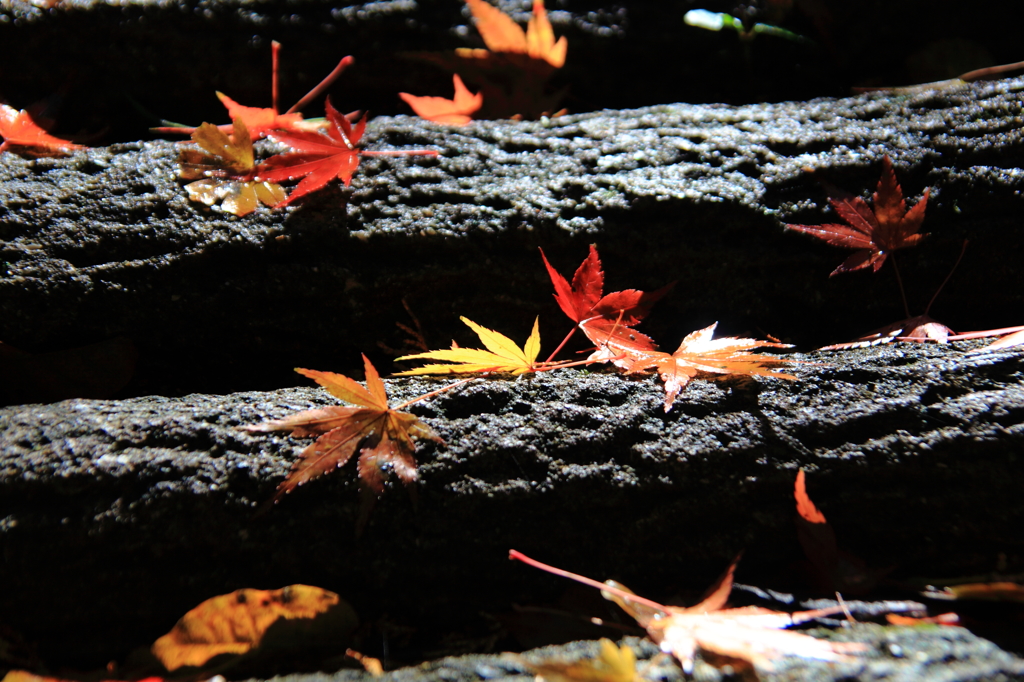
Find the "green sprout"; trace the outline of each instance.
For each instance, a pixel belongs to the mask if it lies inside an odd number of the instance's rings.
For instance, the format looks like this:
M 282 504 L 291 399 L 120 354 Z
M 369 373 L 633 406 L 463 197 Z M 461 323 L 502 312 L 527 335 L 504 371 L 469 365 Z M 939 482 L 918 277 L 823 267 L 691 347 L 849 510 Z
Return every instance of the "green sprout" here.
M 756 23 L 748 30 L 741 19 L 724 13 L 717 13 L 701 9 L 696 9 L 687 12 L 684 16 L 684 22 L 688 25 L 714 31 L 725 29 L 735 30 L 743 40 L 752 40 L 758 34 L 770 35 L 805 44 L 814 44 L 810 39 L 777 26 L 761 23 Z

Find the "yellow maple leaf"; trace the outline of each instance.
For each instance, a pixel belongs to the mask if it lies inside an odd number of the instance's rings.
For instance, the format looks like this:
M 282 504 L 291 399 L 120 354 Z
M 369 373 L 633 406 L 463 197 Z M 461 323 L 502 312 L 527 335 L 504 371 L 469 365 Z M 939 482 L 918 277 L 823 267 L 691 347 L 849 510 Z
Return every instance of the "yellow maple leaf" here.
M 595 659 L 585 659 L 569 663 L 554 661 L 544 661 L 540 663 L 531 663 L 523 661 L 525 665 L 534 671 L 538 677 L 548 682 L 633 682 L 638 679 L 635 655 L 628 646 L 617 647 L 611 640 L 604 638 L 600 639 L 601 652 Z
M 493 330 L 483 327 L 464 317 L 459 318 L 478 335 L 486 349 L 459 348 L 455 343 L 451 349 L 439 350 L 396 358 L 395 360 L 428 359 L 460 364 L 431 364 L 413 370 L 397 373 L 396 376 L 496 372 L 508 372 L 517 375 L 536 370 L 545 363 L 536 363 L 540 348 L 540 338 L 537 318 L 535 321 L 532 332 L 521 350 L 511 339 Z

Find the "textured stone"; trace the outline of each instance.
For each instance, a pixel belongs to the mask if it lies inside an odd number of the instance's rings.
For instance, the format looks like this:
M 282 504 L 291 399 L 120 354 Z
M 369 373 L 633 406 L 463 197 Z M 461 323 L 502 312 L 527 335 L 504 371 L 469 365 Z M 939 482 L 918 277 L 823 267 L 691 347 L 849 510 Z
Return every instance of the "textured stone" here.
M 795 367 L 800 380 L 694 381 L 666 415 L 655 380 L 571 369 L 512 380 L 479 381 L 410 408 L 445 438 L 446 446 L 421 445 L 415 499 L 394 484 L 377 505 L 364 539 L 353 541 L 357 482 L 353 465 L 298 490 L 265 516 L 253 520 L 255 505 L 269 498 L 304 443 L 283 435 L 249 434 L 236 427 L 334 401 L 319 389 L 113 401 L 75 401 L 0 410 L 0 521 L 5 556 L 3 610 L 10 625 L 71 657 L 118 658 L 122 643 L 153 640 L 187 609 L 209 596 L 240 588 L 312 583 L 343 595 L 367 621 L 381 615 L 422 629 L 417 645 L 436 652 L 440 635 L 466 627 L 481 612 L 498 613 L 553 597 L 566 585 L 505 558 L 509 547 L 596 578 L 614 577 L 653 599 L 706 586 L 740 550 L 746 550 L 739 580 L 767 587 L 800 587 L 788 566 L 801 556 L 794 529 L 792 487 L 797 467 L 809 468 L 809 492 L 827 516 L 844 548 L 898 579 L 989 572 L 999 556 L 1021 555 L 1019 484 L 1024 456 L 1024 396 L 1021 353 L 965 355 L 959 346 L 880 347 L 796 358 L 816 362 Z M 437 380 L 390 380 L 393 401 L 436 387 Z M 415 660 L 415 646 L 400 655 Z
M 1019 216 L 1024 209 L 1024 151 L 1020 93 L 1024 78 L 902 96 L 868 95 L 846 99 L 736 107 L 674 105 L 564 117 L 540 122 L 482 122 L 457 130 L 402 117 L 370 123 L 367 148 L 430 147 L 443 152 L 439 158 L 367 158 L 356 175 L 351 192 L 328 189 L 285 211 L 260 210 L 240 220 L 189 202 L 175 176 L 176 147 L 168 142 L 134 143 L 82 152 L 65 159 L 24 160 L 7 153 L 0 158 L 0 259 L 0 339 L 34 353 L 121 335 L 134 339 L 141 352 L 135 395 L 288 386 L 294 365 L 358 371 L 358 353 L 403 343 L 396 322 L 410 323 L 403 298 L 422 322 L 432 348 L 462 334 L 458 314 L 513 335 L 540 313 L 543 337 L 562 333 L 561 314 L 550 300 L 551 286 L 535 248 L 542 244 L 558 268 L 569 274 L 595 240 L 602 250 L 610 290 L 678 283 L 644 324 L 647 332 L 669 349 L 691 330 L 722 319 L 722 332 L 774 336 L 804 345 L 842 341 L 903 317 L 890 265 L 880 272 L 826 277 L 849 253 L 783 229 L 781 222 L 817 223 L 832 220 L 823 191 L 803 169 L 810 166 L 834 184 L 867 196 L 877 182 L 882 154 L 891 155 L 908 198 L 932 188 L 923 230 L 932 236 L 918 248 L 898 254 L 913 313 L 920 312 L 955 261 L 964 237 L 972 240 L 962 264 L 932 313 L 959 331 L 1020 324 L 1013 313 L 1024 308 L 1015 265 L 1022 257 Z

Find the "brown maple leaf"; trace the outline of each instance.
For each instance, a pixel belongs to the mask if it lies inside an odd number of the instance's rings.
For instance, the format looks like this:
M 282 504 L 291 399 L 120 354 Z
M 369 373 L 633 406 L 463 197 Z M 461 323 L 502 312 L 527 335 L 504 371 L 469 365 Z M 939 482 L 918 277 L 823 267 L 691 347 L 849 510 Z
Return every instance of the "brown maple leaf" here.
M 299 437 L 320 436 L 317 440 L 303 451 L 286 480 L 281 483 L 270 503 L 275 503 L 298 486 L 341 467 L 359 450 L 358 474 L 365 487 L 364 501 L 357 524 L 357 532 L 364 524 L 375 496 L 383 492 L 389 467 L 406 486 L 417 479 L 414 439 L 424 438 L 443 443 L 440 437 L 417 417 L 400 410 L 413 403 L 446 391 L 469 380 L 459 381 L 391 408 L 388 404 L 385 387 L 373 365 L 363 354 L 367 387 L 341 374 L 297 368 L 297 372 L 315 381 L 336 397 L 355 406 L 336 406 L 304 411 L 283 419 L 243 427 L 250 432 L 288 431 Z
M 247 126 L 241 118 L 235 118 L 233 122 L 233 136 L 230 137 L 213 124 L 204 123 L 193 131 L 192 140 L 203 150 L 183 149 L 179 154 L 180 178 L 194 181 L 185 186 L 191 200 L 213 206 L 220 200 L 222 210 L 237 216 L 244 216 L 253 211 L 262 203 L 271 207 L 281 204 L 287 196 L 283 188 L 276 183 L 254 179 L 255 166 L 252 142 Z
M 918 234 L 922 222 L 929 193 L 927 188 L 920 201 L 908 211 L 890 159 L 883 156 L 883 171 L 873 198 L 873 209 L 861 198 L 826 184 L 829 202 L 847 224 L 829 224 L 813 226 L 786 224 L 787 228 L 814 236 L 836 246 L 858 249 L 830 275 L 862 269 L 871 266 L 877 273 L 891 251 L 916 245 L 925 235 Z
M 676 351 L 671 354 L 642 348 L 635 344 L 626 344 L 622 337 L 596 338 L 598 348 L 588 359 L 592 361 L 610 361 L 631 374 L 655 368 L 663 380 L 666 394 L 664 405 L 666 413 L 670 410 L 676 397 L 691 379 L 702 373 L 725 375 L 756 375 L 793 380 L 798 378 L 792 375 L 771 371 L 770 367 L 792 362 L 778 357 L 748 353 L 750 349 L 761 347 L 787 348 L 792 345 L 754 339 L 733 337 L 713 338 L 717 323 L 691 333 L 685 337 Z
M 756 669 L 771 670 L 775 659 L 791 656 L 828 661 L 851 660 L 849 654 L 864 652 L 868 647 L 860 643 L 837 643 L 782 629 L 797 624 L 843 611 L 841 606 L 795 613 L 780 612 L 758 607 L 725 608 L 731 591 L 736 562 L 731 565 L 699 604 L 686 608 L 666 606 L 638 596 L 614 581 L 599 582 L 534 560 L 515 550 L 510 550 L 509 556 L 535 567 L 600 589 L 604 597 L 613 601 L 630 614 L 662 650 L 675 656 L 687 673 L 692 673 L 696 652 L 701 651 L 734 660 L 745 661 Z

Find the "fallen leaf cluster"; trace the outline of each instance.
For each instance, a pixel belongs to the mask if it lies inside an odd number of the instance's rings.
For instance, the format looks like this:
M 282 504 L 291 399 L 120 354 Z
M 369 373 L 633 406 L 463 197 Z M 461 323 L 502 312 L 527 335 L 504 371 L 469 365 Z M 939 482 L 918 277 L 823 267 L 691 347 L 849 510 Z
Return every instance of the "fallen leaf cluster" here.
M 562 310 L 574 321 L 596 348 L 589 358 L 591 362 L 611 362 L 629 375 L 655 369 L 663 381 L 665 388 L 664 410 L 668 412 L 680 392 L 692 378 L 700 374 L 721 375 L 756 375 L 793 380 L 796 376 L 770 371 L 772 367 L 789 362 L 783 358 L 748 353 L 752 348 L 765 347 L 787 348 L 788 344 L 735 337 L 713 338 L 716 323 L 687 335 L 673 354 L 658 351 L 652 339 L 632 329 L 646 316 L 652 305 L 670 290 L 672 284 L 650 293 L 634 290 L 626 290 L 603 296 L 603 274 L 596 248 L 591 246 L 590 253 L 576 271 L 571 284 L 551 266 L 542 252 L 543 260 L 555 288 L 555 298 Z
M 329 96 L 325 102 L 326 121 L 322 124 L 305 121 L 297 109 L 314 97 L 354 62 L 352 57 L 344 57 L 331 74 L 288 112 L 279 115 L 277 104 L 276 71 L 279 45 L 274 43 L 274 104 L 270 109 L 243 106 L 221 93 L 217 93 L 232 119 L 230 137 L 223 128 L 206 123 L 194 129 L 178 127 L 155 129 L 167 132 L 191 131 L 192 139 L 206 154 L 191 150 L 182 150 L 179 160 L 180 178 L 194 181 L 185 187 L 191 199 L 213 206 L 219 201 L 221 210 L 241 217 L 251 212 L 261 203 L 270 207 L 285 207 L 298 199 L 322 188 L 336 178 L 348 187 L 363 155 L 405 155 L 438 156 L 437 150 L 367 151 L 358 147 L 366 126 L 366 116 L 340 114 L 332 105 Z M 256 166 L 252 140 L 267 136 L 295 151 L 276 155 Z M 299 183 L 288 195 L 279 183 L 300 179 Z

